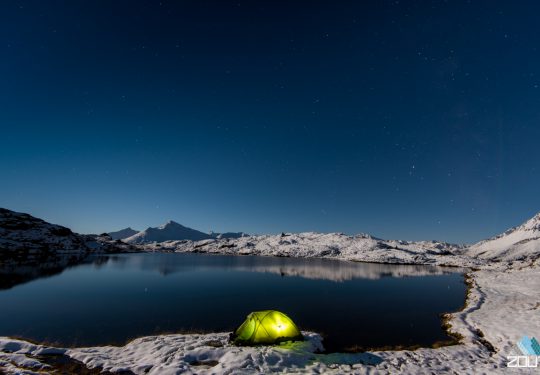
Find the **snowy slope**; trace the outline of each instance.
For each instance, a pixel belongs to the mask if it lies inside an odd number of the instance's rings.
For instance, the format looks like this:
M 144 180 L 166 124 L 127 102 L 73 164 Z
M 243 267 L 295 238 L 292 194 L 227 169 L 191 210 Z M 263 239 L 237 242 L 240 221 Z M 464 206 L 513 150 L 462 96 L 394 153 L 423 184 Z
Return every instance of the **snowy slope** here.
M 484 259 L 505 260 L 524 260 L 528 259 L 532 260 L 537 259 L 540 255 L 540 213 L 539 213 L 521 225 L 510 229 L 499 235 L 489 239 L 481 241 L 469 247 L 466 251 L 467 255 Z
M 195 252 L 241 255 L 279 256 L 309 258 L 330 258 L 355 261 L 402 264 L 433 264 L 459 266 L 465 262 L 470 265 L 475 265 L 475 260 L 458 254 L 462 251 L 462 246 L 449 244 L 443 242 L 429 241 L 414 242 L 391 240 L 383 240 L 364 234 L 350 236 L 340 233 L 326 233 L 305 232 L 301 233 L 274 235 L 248 236 L 235 239 L 213 239 L 198 241 L 170 241 L 157 244 L 146 244 L 145 248 L 150 251 L 162 251 Z
M 124 242 L 131 243 L 136 243 L 159 242 L 173 240 L 188 240 L 197 241 L 212 238 L 209 234 L 204 233 L 184 226 L 171 220 L 162 226 L 156 227 L 150 227 L 145 230 L 138 233 L 125 239 Z
M 111 232 L 106 233 L 114 240 L 120 239 L 124 239 L 132 236 L 140 232 L 129 227 L 117 231 Z
M 36 260 L 41 257 L 61 252 L 75 256 L 90 250 L 86 245 L 86 240 L 81 236 L 72 232 L 71 230 L 63 226 L 51 224 L 25 213 L 20 213 L 0 208 L 0 257 L 5 259 Z

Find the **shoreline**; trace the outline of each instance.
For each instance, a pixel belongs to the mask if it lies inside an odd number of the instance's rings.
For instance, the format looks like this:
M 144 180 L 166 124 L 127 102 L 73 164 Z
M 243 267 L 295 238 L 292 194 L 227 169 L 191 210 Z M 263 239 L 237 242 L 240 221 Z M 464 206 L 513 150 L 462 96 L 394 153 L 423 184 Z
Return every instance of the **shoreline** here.
M 382 373 L 507 373 L 514 369 L 506 368 L 506 356 L 517 353 L 516 341 L 524 335 L 540 331 L 540 323 L 534 316 L 540 312 L 540 296 L 536 296 L 536 289 L 533 280 L 540 280 L 540 268 L 537 263 L 527 264 L 520 262 L 483 264 L 480 269 L 472 269 L 464 275 L 468 286 L 464 307 L 460 311 L 444 314 L 440 322 L 447 334 L 461 338 L 457 344 L 433 348 L 420 347 L 415 349 L 385 350 L 372 350 L 360 353 L 339 353 L 319 354 L 323 347 L 320 335 L 306 331 L 307 342 L 289 344 L 285 350 L 283 346 L 265 347 L 239 347 L 228 345 L 228 333 L 156 335 L 137 338 L 122 346 L 103 346 L 83 348 L 58 348 L 0 336 L 0 366 L 4 366 L 7 373 L 52 371 L 48 362 L 38 359 L 45 354 L 64 356 L 75 363 L 80 362 L 91 370 L 114 372 L 126 370 L 136 374 L 155 374 L 180 372 L 191 373 L 253 373 L 279 371 L 283 373 L 351 373 L 355 374 Z M 371 263 L 403 264 L 382 261 Z M 433 263 L 427 265 L 447 266 Z M 468 266 L 463 264 L 450 267 Z

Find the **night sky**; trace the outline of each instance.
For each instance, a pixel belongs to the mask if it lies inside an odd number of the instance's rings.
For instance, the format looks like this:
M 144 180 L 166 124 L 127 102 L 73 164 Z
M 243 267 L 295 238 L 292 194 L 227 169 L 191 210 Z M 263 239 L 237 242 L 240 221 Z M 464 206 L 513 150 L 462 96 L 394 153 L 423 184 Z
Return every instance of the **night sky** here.
M 536 1 L 411 2 L 363 1 L 162 1 L 5 1 L 0 3 L 0 206 L 31 214 L 85 233 L 115 230 L 128 226 L 143 229 L 172 219 L 195 229 L 262 233 L 309 231 L 357 233 L 364 232 L 385 238 L 445 240 L 455 242 L 477 241 L 518 224 L 540 211 L 540 3 Z

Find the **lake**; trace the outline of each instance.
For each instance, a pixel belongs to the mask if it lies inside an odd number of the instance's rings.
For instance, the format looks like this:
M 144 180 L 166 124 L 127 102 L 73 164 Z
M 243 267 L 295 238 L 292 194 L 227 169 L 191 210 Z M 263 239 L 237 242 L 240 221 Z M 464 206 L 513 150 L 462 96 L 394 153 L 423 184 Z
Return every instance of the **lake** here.
M 34 280 L 0 292 L 0 335 L 19 337 L 66 346 L 81 346 L 124 343 L 135 337 L 164 333 L 207 332 L 233 331 L 251 311 L 274 309 L 284 312 L 302 329 L 321 333 L 327 351 L 349 351 L 373 347 L 429 345 L 450 339 L 441 326 L 440 313 L 458 311 L 463 306 L 466 292 L 463 270 L 431 266 L 395 265 L 346 262 L 337 260 L 165 253 L 143 253 L 118 255 L 96 258 L 91 262 L 66 269 L 59 274 Z

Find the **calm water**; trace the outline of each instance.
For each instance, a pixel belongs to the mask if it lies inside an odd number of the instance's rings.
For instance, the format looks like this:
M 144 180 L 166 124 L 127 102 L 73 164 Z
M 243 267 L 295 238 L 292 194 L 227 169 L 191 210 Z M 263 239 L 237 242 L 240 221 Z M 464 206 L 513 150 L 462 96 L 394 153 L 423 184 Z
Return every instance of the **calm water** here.
M 39 279 L 0 292 L 0 335 L 10 335 L 68 345 L 121 344 L 132 338 L 159 333 L 231 331 L 242 322 L 250 311 L 276 309 L 285 312 L 304 330 L 311 330 L 322 333 L 327 351 L 348 350 L 356 346 L 367 347 L 393 345 L 429 345 L 448 338 L 442 329 L 439 314 L 460 309 L 463 304 L 466 290 L 462 274 L 455 270 L 436 267 L 367 264 L 335 261 L 330 260 L 188 254 L 132 254 L 111 257 L 68 269 L 58 275 Z

